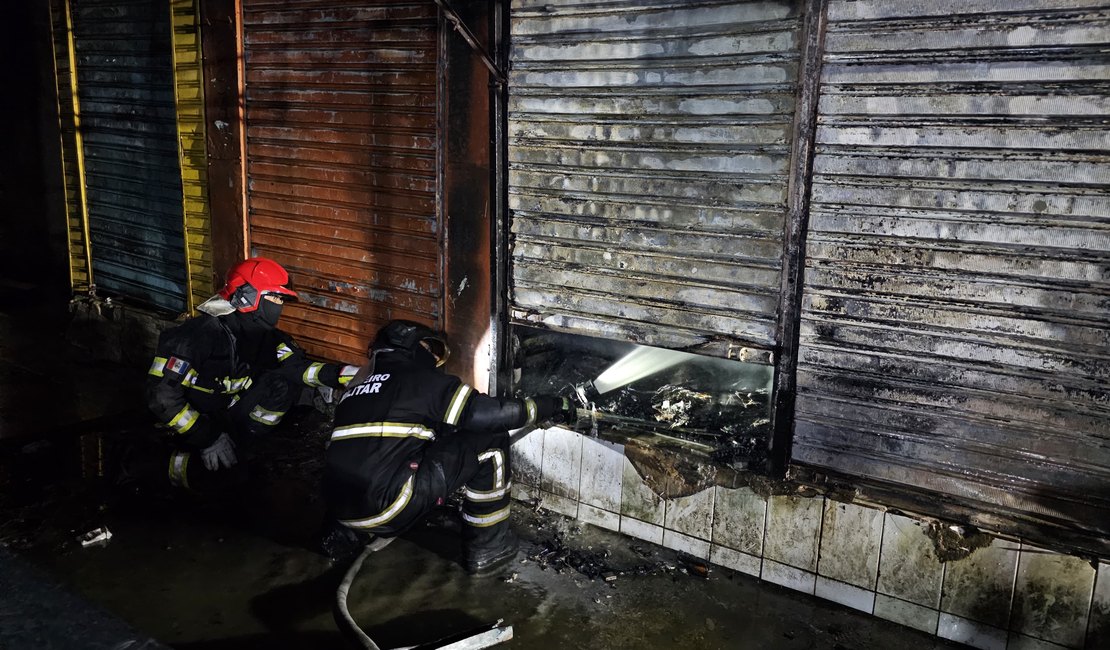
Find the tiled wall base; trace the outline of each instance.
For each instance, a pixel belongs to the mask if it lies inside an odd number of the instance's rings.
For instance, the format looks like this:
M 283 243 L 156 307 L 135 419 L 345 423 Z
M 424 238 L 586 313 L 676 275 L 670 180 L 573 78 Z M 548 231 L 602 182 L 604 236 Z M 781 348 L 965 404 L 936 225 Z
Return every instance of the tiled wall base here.
M 534 432 L 513 446 L 514 497 L 579 520 L 707 560 L 712 563 L 948 639 L 988 650 L 1089 649 L 1110 647 L 1110 562 L 1097 565 L 1018 542 L 998 539 L 961 561 L 939 562 L 921 521 L 873 508 L 816 497 L 786 496 L 761 497 L 748 489 L 711 488 L 687 497 L 665 500 L 654 493 L 625 457 L 623 446 L 557 428 Z

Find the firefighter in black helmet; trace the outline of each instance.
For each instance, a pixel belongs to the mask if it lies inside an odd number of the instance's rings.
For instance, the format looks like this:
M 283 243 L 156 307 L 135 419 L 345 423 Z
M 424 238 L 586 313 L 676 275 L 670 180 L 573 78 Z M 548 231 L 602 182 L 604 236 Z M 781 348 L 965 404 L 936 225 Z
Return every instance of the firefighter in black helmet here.
M 478 392 L 458 378 L 438 370 L 450 353 L 445 336 L 419 323 L 396 319 L 380 329 L 370 348 L 370 361 L 349 386 L 337 407 L 326 459 L 324 491 L 331 515 L 344 527 L 387 538 L 401 534 L 460 488 L 464 488 L 462 509 L 465 570 L 476 575 L 488 574 L 510 561 L 517 551 L 517 540 L 508 526 L 511 480 L 508 430 L 541 421 L 566 422 L 575 412 L 571 402 L 563 397 L 539 396 L 526 399 L 494 398 Z
M 339 389 L 357 373 L 357 367 L 311 361 L 289 335 L 277 328 L 284 301 L 298 297 L 290 287 L 288 272 L 272 259 L 257 257 L 241 261 L 229 271 L 226 284 L 217 294 L 197 308 L 202 313 L 162 333 L 146 382 L 147 404 L 164 431 L 167 445 L 154 445 L 139 451 L 133 449 L 124 458 L 123 476 L 144 483 L 161 482 L 202 492 L 217 491 L 243 479 L 236 447 L 249 439 L 263 440 L 307 388 Z

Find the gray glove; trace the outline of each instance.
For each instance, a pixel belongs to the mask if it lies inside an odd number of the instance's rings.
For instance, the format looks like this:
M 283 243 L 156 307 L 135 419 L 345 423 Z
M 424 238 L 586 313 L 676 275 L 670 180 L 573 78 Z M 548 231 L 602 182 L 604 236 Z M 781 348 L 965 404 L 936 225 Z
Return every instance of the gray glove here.
M 229 468 L 235 465 L 237 461 L 234 442 L 227 433 L 222 433 L 212 444 L 201 451 L 204 465 L 210 471 L 215 471 L 221 468 Z

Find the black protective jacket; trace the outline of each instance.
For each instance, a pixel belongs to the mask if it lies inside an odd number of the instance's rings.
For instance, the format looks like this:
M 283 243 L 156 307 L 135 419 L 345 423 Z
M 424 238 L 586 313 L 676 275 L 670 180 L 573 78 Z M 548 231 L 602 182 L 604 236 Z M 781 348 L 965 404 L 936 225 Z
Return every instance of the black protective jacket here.
M 422 461 L 425 449 L 440 436 L 465 435 L 467 431 L 478 432 L 508 431 L 547 419 L 555 412 L 559 403 L 555 398 L 544 396 L 525 399 L 491 397 L 476 391 L 457 377 L 446 374 L 426 363 L 415 361 L 404 352 L 384 351 L 378 353 L 372 372 L 357 385 L 349 386 L 337 407 L 326 459 L 325 490 L 329 503 L 342 514 L 353 516 L 367 503 L 386 503 L 391 501 Z
M 160 337 L 155 357 L 148 373 L 146 388 L 148 406 L 158 420 L 172 431 L 175 442 L 187 448 L 199 449 L 208 446 L 223 432 L 229 430 L 228 409 L 239 394 L 247 390 L 260 374 L 271 371 L 281 374 L 293 385 L 339 387 L 354 375 L 356 367 L 311 361 L 288 334 L 278 329 L 262 327 L 248 315 L 234 312 L 220 317 L 202 313 L 164 332 Z

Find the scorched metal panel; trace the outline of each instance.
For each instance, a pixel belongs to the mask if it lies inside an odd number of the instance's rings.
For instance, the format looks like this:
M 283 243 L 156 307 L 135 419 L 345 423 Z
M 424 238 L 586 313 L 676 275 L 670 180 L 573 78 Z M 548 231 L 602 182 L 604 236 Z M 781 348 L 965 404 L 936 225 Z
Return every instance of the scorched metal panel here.
M 1034 521 L 1044 537 L 1056 530 L 1080 531 L 1105 545 L 1110 536 L 1110 265 L 1109 115 L 1110 111 L 1110 8 L 1096 2 L 898 2 L 837 0 L 829 3 L 807 244 L 793 457 L 796 462 L 925 491 L 1004 519 Z
M 517 0 L 512 3 L 508 122 L 509 202 L 511 213 L 511 302 L 515 321 L 677 349 L 723 340 L 768 351 L 774 346 L 782 267 L 783 236 L 800 52 L 801 10 L 795 2 L 729 2 Z
M 181 184 L 176 129 L 170 10 L 165 0 L 70 0 L 80 115 L 79 130 L 83 141 L 85 182 L 94 284 L 100 293 L 125 297 L 168 310 L 182 311 L 187 307 Z
M 437 191 L 437 64 L 438 10 L 433 2 L 360 1 L 341 4 L 320 0 L 243 0 L 245 66 L 248 233 L 251 254 L 269 256 L 289 267 L 302 301 L 288 305 L 282 323 L 314 356 L 358 362 L 376 328 L 391 318 L 409 318 L 442 326 L 442 232 Z

